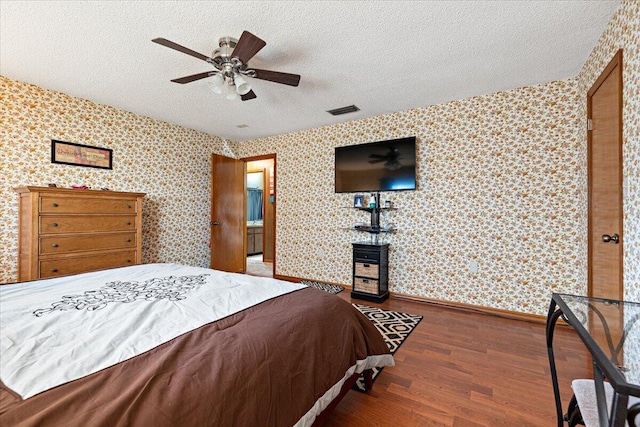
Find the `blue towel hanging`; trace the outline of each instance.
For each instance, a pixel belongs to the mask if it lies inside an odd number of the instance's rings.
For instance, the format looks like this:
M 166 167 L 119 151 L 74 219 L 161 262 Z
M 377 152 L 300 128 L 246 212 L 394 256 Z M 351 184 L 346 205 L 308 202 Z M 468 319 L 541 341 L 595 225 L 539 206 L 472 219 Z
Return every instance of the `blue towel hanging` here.
M 247 221 L 251 221 L 262 220 L 263 216 L 262 215 L 263 194 L 262 190 L 258 189 L 247 189 Z

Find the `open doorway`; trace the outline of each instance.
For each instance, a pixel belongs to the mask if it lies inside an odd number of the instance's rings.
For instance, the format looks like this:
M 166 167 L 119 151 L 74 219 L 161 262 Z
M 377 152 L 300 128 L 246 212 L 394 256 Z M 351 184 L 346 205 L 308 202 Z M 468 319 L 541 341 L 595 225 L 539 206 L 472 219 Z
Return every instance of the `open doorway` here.
M 275 155 L 269 155 L 244 159 L 246 163 L 246 203 L 247 209 L 246 216 L 247 220 L 246 229 L 246 245 L 247 251 L 246 274 L 267 277 L 273 277 L 275 268 Z

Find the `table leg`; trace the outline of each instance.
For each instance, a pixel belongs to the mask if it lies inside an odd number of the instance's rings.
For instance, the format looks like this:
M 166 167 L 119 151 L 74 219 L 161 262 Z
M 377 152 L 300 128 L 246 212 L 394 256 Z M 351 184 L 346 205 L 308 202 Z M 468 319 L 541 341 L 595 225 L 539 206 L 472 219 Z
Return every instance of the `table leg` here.
M 549 309 L 546 326 L 546 337 L 548 354 L 553 387 L 556 406 L 557 422 L 557 427 L 563 427 L 564 423 L 560 394 L 553 349 L 553 338 L 555 326 L 558 319 L 562 314 L 561 310 L 556 310 L 556 303 L 552 299 Z

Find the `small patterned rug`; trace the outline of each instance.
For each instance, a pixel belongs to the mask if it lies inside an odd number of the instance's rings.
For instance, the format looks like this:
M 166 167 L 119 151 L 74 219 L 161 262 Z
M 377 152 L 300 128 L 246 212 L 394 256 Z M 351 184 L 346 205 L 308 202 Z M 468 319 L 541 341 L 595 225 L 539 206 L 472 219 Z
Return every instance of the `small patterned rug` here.
M 250 275 L 264 277 L 273 277 L 273 263 L 263 261 L 263 254 L 256 255 L 247 257 L 246 269 L 246 273 Z
M 396 352 L 401 345 L 420 322 L 424 316 L 415 315 L 399 312 L 391 311 L 363 305 L 353 304 L 353 306 L 366 316 L 376 327 L 379 330 L 388 346 L 392 355 Z M 360 377 L 357 382 L 352 388 L 365 393 L 364 377 Z M 379 375 L 383 368 L 373 368 L 373 381 Z
M 328 284 L 320 282 L 311 281 L 307 280 L 304 280 L 299 283 L 307 286 L 316 288 L 333 294 L 337 294 L 343 291 L 345 288 L 341 286 Z

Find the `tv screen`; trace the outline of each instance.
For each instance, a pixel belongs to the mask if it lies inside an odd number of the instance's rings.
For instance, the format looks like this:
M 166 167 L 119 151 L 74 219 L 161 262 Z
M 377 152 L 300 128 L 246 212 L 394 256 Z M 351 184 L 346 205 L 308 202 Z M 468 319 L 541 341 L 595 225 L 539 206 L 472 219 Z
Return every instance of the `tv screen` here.
M 416 137 L 410 137 L 335 148 L 335 193 L 358 192 L 367 192 L 413 190 L 416 188 Z

